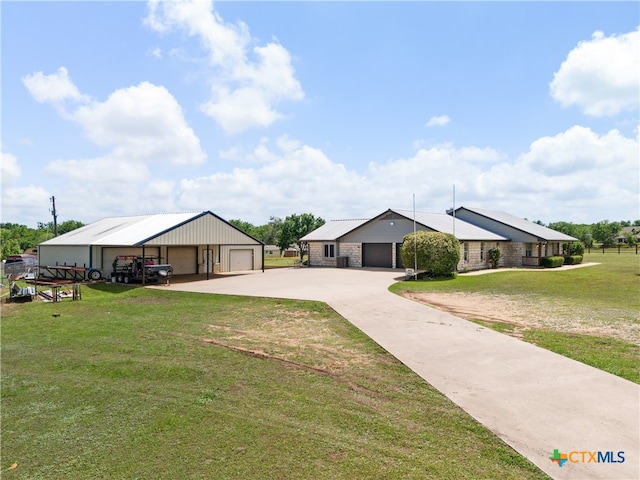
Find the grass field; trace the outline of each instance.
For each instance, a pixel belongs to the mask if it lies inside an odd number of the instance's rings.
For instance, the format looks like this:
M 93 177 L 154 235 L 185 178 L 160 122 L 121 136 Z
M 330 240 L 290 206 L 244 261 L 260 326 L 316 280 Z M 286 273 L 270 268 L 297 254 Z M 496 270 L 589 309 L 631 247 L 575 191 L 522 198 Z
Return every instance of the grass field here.
M 596 262 L 600 265 L 563 271 L 511 271 L 475 276 L 459 276 L 454 279 L 411 282 L 402 282 L 392 285 L 391 290 L 400 294 L 409 291 L 456 293 L 477 293 L 489 295 L 505 295 L 511 298 L 538 302 L 541 314 L 567 317 L 571 321 L 595 327 L 602 326 L 617 329 L 631 329 L 636 333 L 640 318 L 640 256 L 629 254 L 592 253 L 585 255 L 584 262 Z M 633 342 L 607 337 L 569 333 L 559 330 L 534 328 L 524 331 L 524 340 L 638 383 L 640 382 L 640 338 Z M 508 334 L 514 329 L 512 324 L 478 322 Z
M 82 301 L 47 304 L 40 302 L 2 305 L 2 438 L 2 478 L 31 479 L 288 479 L 378 479 L 382 478 L 493 479 L 534 479 L 545 475 L 322 303 L 159 291 L 121 285 L 103 284 L 84 288 Z

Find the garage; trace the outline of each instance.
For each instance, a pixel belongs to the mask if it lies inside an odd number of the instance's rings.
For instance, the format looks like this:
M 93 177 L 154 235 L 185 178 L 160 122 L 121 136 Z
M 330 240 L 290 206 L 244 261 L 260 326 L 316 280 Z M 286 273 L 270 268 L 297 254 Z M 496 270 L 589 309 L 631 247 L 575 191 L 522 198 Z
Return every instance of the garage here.
M 392 268 L 392 263 L 393 243 L 362 243 L 362 263 L 363 267 Z
M 167 261 L 173 268 L 173 275 L 188 274 L 193 274 L 197 273 L 197 255 L 198 251 L 196 247 L 167 247 Z
M 218 273 L 243 270 L 257 270 L 263 268 L 263 243 L 209 211 L 198 213 L 174 213 L 130 216 L 126 217 L 107 217 L 42 243 L 38 245 L 39 265 L 51 266 L 60 265 L 79 266 L 91 271 L 98 271 L 105 280 L 112 274 L 114 258 L 120 255 L 142 255 L 172 266 L 173 275 L 183 275 L 204 274 L 208 280 L 215 264 Z
M 253 249 L 230 249 L 229 252 L 229 271 L 238 271 L 253 270 Z

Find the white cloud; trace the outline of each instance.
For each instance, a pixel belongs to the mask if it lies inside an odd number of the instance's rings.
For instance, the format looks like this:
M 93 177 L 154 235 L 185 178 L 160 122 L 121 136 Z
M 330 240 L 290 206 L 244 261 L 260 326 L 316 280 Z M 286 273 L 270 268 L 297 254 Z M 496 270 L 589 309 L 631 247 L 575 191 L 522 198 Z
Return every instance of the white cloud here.
M 552 97 L 564 107 L 579 106 L 585 114 L 596 117 L 618 115 L 621 111 L 638 109 L 640 81 L 638 73 L 640 69 L 640 29 L 629 33 L 607 37 L 601 32 L 595 32 L 591 40 L 581 42 L 570 52 L 551 82 L 550 87 Z
M 1 157 L 0 170 L 1 177 L 0 202 L 2 208 L 0 221 L 14 223 L 29 224 L 35 227 L 37 223 L 30 221 L 34 218 L 42 218 L 43 211 L 47 213 L 46 209 L 49 203 L 49 194 L 44 188 L 34 185 L 18 186 L 22 170 L 16 157 L 10 153 L 0 152 Z
M 112 93 L 104 103 L 95 102 L 89 105 L 80 107 L 72 116 L 83 126 L 86 136 L 98 145 L 114 147 L 112 156 L 119 159 L 149 162 L 166 161 L 173 165 L 197 165 L 203 163 L 206 157 L 194 132 L 186 123 L 181 107 L 167 89 L 144 81 L 140 85 L 118 90 Z
M 521 216 L 538 216 L 553 220 L 567 220 L 569 211 L 574 217 L 606 219 L 635 219 L 639 214 L 639 151 L 638 138 L 625 138 L 615 129 L 601 136 L 586 127 L 575 126 L 552 137 L 544 137 L 533 142 L 528 151 L 519 156 L 514 163 L 499 163 L 482 173 L 478 180 L 487 193 L 486 200 L 492 201 L 491 195 L 504 210 L 518 209 Z
M 197 37 L 208 53 L 210 63 L 214 70 L 211 80 L 211 98 L 201 104 L 201 110 L 216 121 L 227 134 L 235 134 L 256 126 L 267 127 L 285 116 L 275 109 L 281 100 L 301 100 L 304 96 L 303 90 L 295 77 L 289 52 L 276 41 L 249 49 L 252 41 L 247 25 L 242 22 L 234 24 L 226 23 L 214 9 L 211 1 L 160 2 L 153 0 L 148 3 L 148 14 L 144 23 L 158 32 L 168 32 L 174 29 L 184 30 L 191 36 Z
M 2 152 L 1 155 L 0 172 L 0 176 L 2 187 L 5 188 L 10 186 L 16 183 L 19 178 L 21 173 L 21 169 L 18 164 L 17 159 L 14 155 L 8 153 Z
M 24 84 L 35 100 L 41 103 L 57 103 L 66 100 L 71 100 L 79 102 L 89 101 L 87 96 L 81 94 L 71 80 L 65 67 L 60 67 L 56 73 L 50 75 L 46 75 L 42 72 L 36 72 L 21 78 Z
M 178 166 L 189 166 L 203 164 L 206 160 L 206 156 L 195 133 L 185 120 L 182 109 L 176 100 L 166 88 L 143 82 L 136 86 L 115 90 L 105 102 L 90 100 L 88 96 L 81 94 L 77 88 L 70 80 L 65 69 L 61 67 L 56 74 L 46 76 L 39 73 L 24 78 L 38 80 L 34 82 L 26 79 L 25 84 L 34 98 L 44 102 L 55 103 L 72 95 L 64 92 L 73 92 L 73 98 L 83 99 L 85 103 L 72 110 L 60 112 L 65 118 L 78 122 L 88 138 L 98 146 L 109 147 L 113 149 L 105 158 L 130 162 L 158 162 L 163 161 Z M 58 88 L 48 94 L 44 93 L 49 84 L 56 86 L 64 83 L 64 88 Z M 64 75 L 60 76 L 60 71 L 64 71 Z
M 437 116 L 431 117 L 425 126 L 428 127 L 439 126 L 443 126 L 447 125 L 451 121 L 449 117 L 447 115 L 443 115 L 441 116 Z

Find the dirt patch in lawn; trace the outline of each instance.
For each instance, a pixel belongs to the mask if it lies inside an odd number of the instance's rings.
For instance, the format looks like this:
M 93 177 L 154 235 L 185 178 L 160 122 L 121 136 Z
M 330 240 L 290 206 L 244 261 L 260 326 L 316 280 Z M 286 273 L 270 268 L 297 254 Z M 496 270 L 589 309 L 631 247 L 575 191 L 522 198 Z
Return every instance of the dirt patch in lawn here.
M 534 328 L 561 332 L 610 337 L 630 342 L 636 344 L 640 344 L 640 321 L 637 312 L 630 312 L 608 308 L 598 308 L 577 306 L 543 300 L 535 296 L 501 295 L 493 295 L 473 293 L 442 293 L 404 292 L 403 296 L 453 314 L 464 319 L 493 323 L 503 323 L 512 326 L 504 332 L 520 338 L 524 330 Z

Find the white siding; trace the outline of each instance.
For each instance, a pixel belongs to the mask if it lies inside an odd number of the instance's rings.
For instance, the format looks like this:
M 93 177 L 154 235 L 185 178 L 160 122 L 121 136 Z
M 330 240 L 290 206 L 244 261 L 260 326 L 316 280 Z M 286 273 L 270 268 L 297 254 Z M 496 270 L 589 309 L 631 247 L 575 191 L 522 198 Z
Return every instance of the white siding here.
M 257 270 L 262 268 L 262 245 L 254 246 L 255 247 L 244 245 L 224 245 L 220 247 L 220 259 L 221 261 L 220 272 L 228 272 L 232 271 L 230 261 L 230 250 L 252 250 L 253 262 L 252 270 Z
M 90 267 L 90 246 L 48 246 L 40 245 L 38 250 L 39 266 L 43 266 L 67 265 L 69 266 Z

